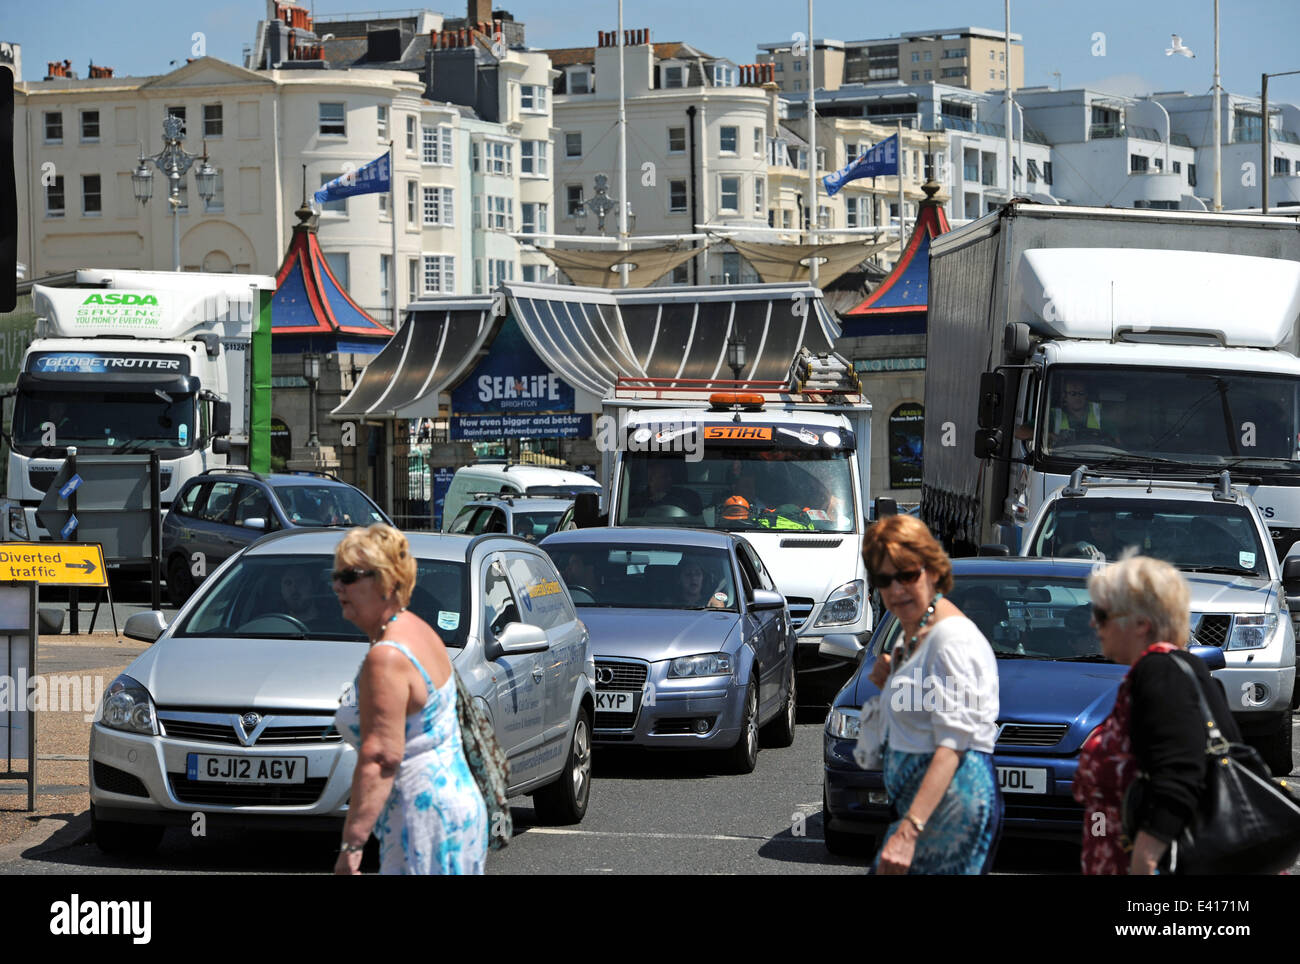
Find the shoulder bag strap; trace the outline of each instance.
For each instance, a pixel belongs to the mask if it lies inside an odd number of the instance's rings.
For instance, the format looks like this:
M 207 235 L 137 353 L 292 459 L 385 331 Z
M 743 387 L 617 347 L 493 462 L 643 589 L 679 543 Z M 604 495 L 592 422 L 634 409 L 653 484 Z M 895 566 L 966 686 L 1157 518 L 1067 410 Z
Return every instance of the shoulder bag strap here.
M 1211 754 L 1219 754 L 1226 751 L 1229 743 L 1223 736 L 1214 719 L 1214 715 L 1209 706 L 1202 689 L 1199 679 L 1193 670 L 1170 652 L 1171 657 L 1180 670 L 1191 680 L 1197 697 L 1202 718 L 1206 726 L 1207 733 L 1206 742 L 1206 753 Z

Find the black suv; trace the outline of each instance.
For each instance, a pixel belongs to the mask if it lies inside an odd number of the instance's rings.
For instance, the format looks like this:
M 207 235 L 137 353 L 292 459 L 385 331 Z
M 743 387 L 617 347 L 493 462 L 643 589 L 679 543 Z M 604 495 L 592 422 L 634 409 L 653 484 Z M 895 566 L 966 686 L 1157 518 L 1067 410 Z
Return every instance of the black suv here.
M 236 552 L 270 532 L 299 527 L 339 527 L 364 526 L 379 522 L 393 524 L 380 508 L 360 490 L 332 476 L 319 473 L 260 474 L 242 469 L 211 469 L 186 482 L 164 520 L 161 541 L 162 558 L 169 598 L 174 605 L 183 605 L 203 578 Z

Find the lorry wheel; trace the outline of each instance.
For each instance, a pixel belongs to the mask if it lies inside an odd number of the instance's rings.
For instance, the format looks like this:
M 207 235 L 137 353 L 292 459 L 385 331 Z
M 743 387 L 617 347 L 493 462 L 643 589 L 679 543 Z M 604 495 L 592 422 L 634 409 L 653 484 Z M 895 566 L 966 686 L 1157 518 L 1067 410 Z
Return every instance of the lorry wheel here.
M 98 819 L 92 806 L 91 818 L 93 834 L 96 844 L 103 853 L 118 856 L 143 856 L 152 853 L 161 841 L 166 828 L 162 825 L 138 824 L 105 821 Z
M 184 557 L 174 556 L 169 561 L 167 566 L 166 583 L 169 601 L 175 606 L 179 607 L 184 604 L 194 592 L 196 587 Z
M 572 735 L 567 762 L 558 779 L 533 794 L 534 811 L 539 821 L 551 824 L 575 824 L 583 821 L 589 800 L 592 763 L 590 717 L 587 709 L 583 706 L 579 711 Z

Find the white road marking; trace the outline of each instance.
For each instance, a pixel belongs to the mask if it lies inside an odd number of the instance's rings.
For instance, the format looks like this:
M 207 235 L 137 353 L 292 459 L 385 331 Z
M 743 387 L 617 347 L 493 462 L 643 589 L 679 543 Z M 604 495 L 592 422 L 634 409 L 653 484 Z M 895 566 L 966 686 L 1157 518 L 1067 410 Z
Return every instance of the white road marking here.
M 612 837 L 649 839 L 734 841 L 748 842 L 753 841 L 771 841 L 772 837 L 759 835 L 747 836 L 700 834 L 679 834 L 644 832 L 624 832 L 579 830 L 550 827 L 528 827 L 522 833 L 535 834 Z M 793 837 L 789 839 L 810 843 L 825 843 L 821 838 L 801 837 Z

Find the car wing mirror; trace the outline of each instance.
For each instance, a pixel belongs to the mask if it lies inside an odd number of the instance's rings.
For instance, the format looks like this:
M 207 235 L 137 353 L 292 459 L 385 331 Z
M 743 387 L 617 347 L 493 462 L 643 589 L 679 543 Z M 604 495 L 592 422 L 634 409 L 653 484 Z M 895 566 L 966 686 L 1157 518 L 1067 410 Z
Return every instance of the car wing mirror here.
M 779 593 L 774 591 L 761 589 L 755 589 L 749 604 L 749 608 L 754 611 L 781 610 L 785 604 L 785 598 Z
M 133 614 L 127 618 L 123 627 L 123 635 L 129 638 L 150 643 L 155 642 L 162 634 L 167 626 L 167 619 L 161 611 L 150 610 Z
M 1208 670 L 1213 671 L 1225 668 L 1226 664 L 1224 653 L 1220 647 L 1193 643 L 1187 647 L 1189 653 L 1203 660 Z
M 818 649 L 820 655 L 853 661 L 857 661 L 865 649 L 853 634 L 829 634 L 823 637 Z
M 507 625 L 497 637 L 496 642 L 501 652 L 506 655 L 518 655 L 546 651 L 550 646 L 544 629 L 537 626 L 524 623 L 515 622 Z

